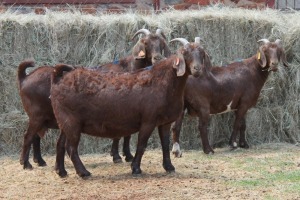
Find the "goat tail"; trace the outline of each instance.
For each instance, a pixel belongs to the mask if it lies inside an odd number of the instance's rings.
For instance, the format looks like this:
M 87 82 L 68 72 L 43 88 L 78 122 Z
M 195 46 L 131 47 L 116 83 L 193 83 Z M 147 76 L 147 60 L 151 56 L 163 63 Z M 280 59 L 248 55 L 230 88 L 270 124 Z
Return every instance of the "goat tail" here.
M 52 83 L 56 83 L 55 84 L 63 77 L 64 73 L 64 72 L 68 72 L 73 70 L 75 68 L 69 65 L 63 64 L 57 64 L 54 68 L 54 70 L 52 74 Z
M 21 84 L 26 77 L 27 76 L 26 71 L 26 69 L 30 67 L 34 67 L 35 65 L 34 60 L 26 60 L 24 61 L 19 64 L 18 71 L 18 82 L 20 86 Z

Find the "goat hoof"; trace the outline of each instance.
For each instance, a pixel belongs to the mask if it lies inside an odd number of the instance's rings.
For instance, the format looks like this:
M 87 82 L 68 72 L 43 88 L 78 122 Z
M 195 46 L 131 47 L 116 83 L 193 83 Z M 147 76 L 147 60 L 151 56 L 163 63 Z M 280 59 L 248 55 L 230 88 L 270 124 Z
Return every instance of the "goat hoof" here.
M 46 162 L 42 159 L 34 159 L 34 162 L 38 164 L 38 166 L 44 167 L 42 166 L 47 166 Z
M 28 162 L 24 162 L 23 167 L 23 169 L 32 170 L 33 169 L 32 165 Z
M 117 163 L 122 163 L 122 159 L 120 158 L 116 158 L 112 160 L 114 161 L 112 162 Z
M 175 172 L 175 167 L 171 164 L 167 164 L 169 165 L 165 165 L 163 166 L 166 171 L 166 172 L 170 173 Z
M 92 175 L 91 174 L 89 171 L 85 170 L 85 171 L 77 173 L 81 178 L 86 178 Z
M 140 168 L 136 168 L 132 167 L 132 175 L 141 175 L 142 171 Z
M 207 149 L 209 150 L 204 150 L 204 153 L 209 155 L 213 155 L 214 153 L 215 152 L 211 149 Z
M 125 157 L 125 161 L 128 162 L 132 162 L 133 161 L 133 157 L 130 153 L 130 155 L 128 155 Z
M 238 145 L 242 148 L 249 149 L 249 145 L 246 143 L 241 143 Z
M 175 158 L 179 158 L 182 157 L 182 152 L 180 151 L 173 151 L 175 152 L 171 152 L 173 153 Z
M 56 173 L 62 178 L 66 177 L 67 175 L 67 171 L 65 170 L 56 170 Z

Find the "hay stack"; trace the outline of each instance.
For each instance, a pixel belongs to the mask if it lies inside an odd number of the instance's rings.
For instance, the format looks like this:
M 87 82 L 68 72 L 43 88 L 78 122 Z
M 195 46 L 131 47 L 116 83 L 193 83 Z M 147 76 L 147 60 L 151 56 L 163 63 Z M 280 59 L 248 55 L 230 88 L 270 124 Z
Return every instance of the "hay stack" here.
M 222 7 L 218 5 L 201 10 L 191 11 L 177 11 L 171 10 L 158 15 L 145 15 L 133 13 L 94 16 L 73 12 L 62 13 L 49 11 L 44 15 L 27 14 L 21 15 L 9 12 L 0 14 L 0 61 L 1 66 L 0 83 L 0 118 L 2 122 L 0 126 L 0 152 L 15 153 L 19 151 L 23 140 L 23 134 L 27 124 L 27 117 L 22 108 L 15 80 L 17 66 L 23 60 L 30 57 L 35 59 L 37 65 L 47 64 L 53 65 L 59 62 L 89 66 L 93 66 L 112 61 L 121 57 L 128 55 L 136 40 L 131 40 L 132 35 L 140 28 L 147 28 L 151 29 L 162 28 L 169 40 L 176 37 L 184 37 L 193 42 L 195 36 L 199 36 L 204 40 L 203 44 L 211 56 L 214 65 L 225 65 L 233 61 L 250 57 L 256 53 L 258 46 L 256 41 L 262 38 L 268 38 L 272 40 L 279 38 L 283 40 L 290 65 L 289 69 L 280 69 L 278 73 L 272 73 L 263 89 L 257 106 L 249 111 L 247 118 L 247 137 L 250 144 L 285 141 L 294 143 L 299 141 L 299 121 L 300 103 L 299 96 L 300 74 L 299 70 L 300 56 L 300 13 L 284 13 L 269 9 L 262 11 Z M 209 131 L 210 140 L 216 147 L 227 143 L 232 130 L 233 113 L 212 116 Z M 200 149 L 200 142 L 197 129 L 197 119 L 186 118 L 181 137 L 183 148 L 188 149 Z M 81 143 L 81 152 L 88 153 L 107 151 L 110 147 L 110 140 L 97 139 L 85 136 Z M 48 134 L 43 142 L 44 151 L 53 152 L 57 134 Z M 157 134 L 153 134 L 149 142 L 150 147 L 159 147 L 160 143 Z M 175 52 L 179 45 L 172 44 L 171 49 Z M 131 142 L 134 147 L 135 142 Z

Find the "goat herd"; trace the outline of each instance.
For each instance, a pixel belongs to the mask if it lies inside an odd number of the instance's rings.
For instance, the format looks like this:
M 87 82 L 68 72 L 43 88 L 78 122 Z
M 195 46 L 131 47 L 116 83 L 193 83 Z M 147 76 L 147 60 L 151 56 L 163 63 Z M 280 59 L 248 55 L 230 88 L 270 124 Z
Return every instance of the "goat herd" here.
M 160 29 L 153 33 L 146 29 L 141 29 L 134 34 L 133 38 L 140 34 L 144 35 L 133 48 L 132 55 L 113 62 L 94 68 L 77 67 L 64 64 L 59 64 L 55 66 L 41 66 L 27 75 L 25 70 L 29 67 L 34 67 L 34 62 L 30 60 L 23 61 L 18 68 L 18 86 L 23 106 L 29 117 L 29 124 L 24 136 L 24 141 L 20 161 L 25 170 L 33 168 L 29 161 L 29 154 L 32 143 L 34 160 L 39 166 L 47 165 L 41 156 L 40 141 L 48 129 L 60 129 L 61 132 L 56 147 L 57 152 L 55 170 L 62 177 L 67 175 L 64 164 L 64 159 L 66 150 L 71 159 L 78 175 L 82 177 L 90 176 L 90 172 L 86 170 L 78 154 L 78 149 L 81 133 L 85 133 L 93 136 L 112 138 L 113 142 L 111 153 L 114 162 L 120 162 L 121 158 L 118 151 L 120 137 L 124 137 L 123 151 L 126 161 L 131 161 L 132 174 L 141 174 L 140 164 L 150 135 L 157 126 L 163 152 L 163 167 L 168 173 L 175 170 L 170 158 L 169 139 L 171 129 L 173 136 L 173 147 L 172 151 L 177 157 L 181 156 L 179 141 L 179 136 L 185 109 L 190 115 L 199 117 L 199 129 L 203 146 L 203 151 L 208 154 L 214 152 L 209 144 L 207 128 L 210 115 L 234 111 L 236 116 L 232 133 L 229 144 L 232 148 L 249 148 L 245 138 L 245 115 L 248 109 L 256 104 L 260 91 L 271 71 L 276 71 L 280 60 L 287 67 L 285 55 L 279 38 L 274 43 L 266 39 L 259 40 L 261 44 L 256 54 L 249 58 L 221 67 L 212 66 L 208 54 L 201 45 L 200 38 L 196 37 L 194 42 L 189 42 L 183 38 L 176 38 L 169 42 L 179 42 L 183 45 L 173 56 L 166 42 L 166 37 Z M 130 135 L 139 131 L 136 153 L 133 157 L 129 147 Z M 239 133 L 239 143 L 236 142 Z

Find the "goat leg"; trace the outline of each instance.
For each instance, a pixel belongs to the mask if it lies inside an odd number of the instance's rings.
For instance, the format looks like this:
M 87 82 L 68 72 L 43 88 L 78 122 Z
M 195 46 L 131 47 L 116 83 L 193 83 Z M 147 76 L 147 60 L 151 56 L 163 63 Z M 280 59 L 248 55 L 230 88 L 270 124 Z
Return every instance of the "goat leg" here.
M 122 161 L 122 159 L 120 155 L 119 154 L 119 149 L 118 151 L 119 145 L 120 138 L 119 140 L 119 138 L 117 139 L 113 139 L 113 141 L 110 154 L 113 158 L 113 162 L 116 163 L 121 163 Z
M 137 146 L 136 153 L 131 164 L 132 174 L 134 175 L 138 175 L 142 173 L 142 170 L 140 169 L 140 165 L 142 158 L 143 155 L 147 145 L 148 140 L 155 127 L 155 125 L 149 124 L 142 124 L 138 135 L 138 142 Z
M 158 129 L 161 142 L 163 154 L 163 165 L 164 169 L 168 172 L 173 172 L 175 171 L 175 167 L 172 165 L 170 157 L 169 145 L 170 141 L 169 139 L 170 135 L 170 128 L 171 124 L 167 124 L 165 125 L 159 126 Z
M 131 137 L 130 135 L 125 137 L 124 136 L 123 150 L 123 154 L 125 157 L 125 161 L 128 162 L 132 162 L 133 158 L 133 156 L 130 151 L 130 141 Z
M 80 139 L 81 133 L 79 132 L 75 132 L 70 135 L 73 136 L 65 139 L 67 139 L 67 143 L 69 143 L 69 147 L 65 147 L 70 150 L 70 158 L 73 163 L 74 166 L 77 174 L 81 177 L 84 178 L 89 176 L 92 174 L 88 171 L 87 171 L 80 158 L 78 152 L 78 147 Z
M 61 132 L 58 139 L 57 143 L 56 152 L 56 157 L 55 170 L 57 174 L 61 177 L 63 177 L 67 176 L 67 171 L 65 169 L 64 165 L 65 149 L 65 145 L 66 145 L 68 149 L 68 144 L 66 142 L 66 137 L 64 133 L 62 132 Z
M 182 112 L 176 121 L 172 124 L 171 128 L 172 132 L 172 138 L 173 144 L 172 153 L 176 156 L 174 157 L 178 157 L 178 158 L 182 156 L 182 152 L 180 148 L 179 140 L 180 136 L 180 132 L 182 125 L 184 115 L 184 111 L 182 111 Z
M 33 158 L 35 163 L 38 163 L 39 166 L 47 166 L 46 162 L 44 160 L 41 155 L 40 139 L 40 136 L 36 134 L 35 134 L 33 138 Z
M 209 146 L 208 134 L 207 127 L 208 129 L 209 117 L 209 113 L 204 114 L 204 112 L 200 117 L 199 115 L 198 129 L 200 133 L 202 143 L 202 147 L 205 154 L 214 154 L 214 152 L 210 145 Z
M 24 138 L 22 150 L 20 158 L 20 164 L 23 165 L 23 169 L 32 169 L 32 166 L 29 161 L 29 155 L 31 146 L 33 139 L 33 138 L 39 129 L 34 123 L 30 122 L 29 121 L 29 125 L 24 135 Z
M 246 126 L 246 121 L 244 116 L 241 120 L 240 136 L 239 142 L 239 146 L 242 148 L 248 149 L 249 147 L 249 146 L 246 140 L 245 134 Z

